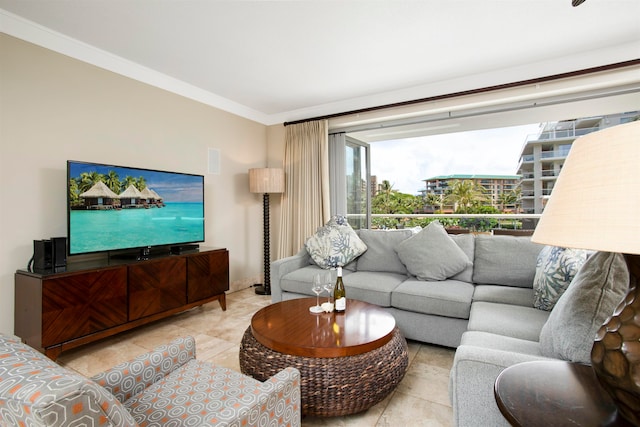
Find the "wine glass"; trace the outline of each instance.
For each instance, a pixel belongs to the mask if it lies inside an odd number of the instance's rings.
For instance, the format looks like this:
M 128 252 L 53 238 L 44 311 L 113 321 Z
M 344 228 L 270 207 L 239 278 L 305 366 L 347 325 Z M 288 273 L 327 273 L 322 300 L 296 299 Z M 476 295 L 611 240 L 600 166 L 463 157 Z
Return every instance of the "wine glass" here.
M 328 293 L 328 301 L 327 301 L 330 305 L 331 301 L 331 293 L 333 289 L 332 276 L 331 271 L 327 271 L 324 275 L 324 288 Z
M 309 311 L 313 313 L 320 313 L 323 311 L 320 305 L 319 300 L 319 296 L 323 289 L 323 282 L 320 274 L 315 274 L 313 278 L 312 287 L 312 291 L 317 295 L 317 301 L 316 306 L 309 307 Z

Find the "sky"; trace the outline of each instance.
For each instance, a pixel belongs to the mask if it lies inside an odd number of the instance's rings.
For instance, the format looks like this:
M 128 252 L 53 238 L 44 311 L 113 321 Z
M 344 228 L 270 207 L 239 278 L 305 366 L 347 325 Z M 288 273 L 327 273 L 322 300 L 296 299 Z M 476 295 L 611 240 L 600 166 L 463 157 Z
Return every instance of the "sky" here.
M 465 174 L 516 175 L 521 152 L 528 135 L 538 134 L 539 124 L 535 124 L 495 129 L 453 133 L 432 136 L 376 142 L 371 143 L 371 174 L 376 176 L 379 184 L 384 180 L 388 180 L 396 191 L 416 195 L 424 186 L 423 180 L 440 175 Z

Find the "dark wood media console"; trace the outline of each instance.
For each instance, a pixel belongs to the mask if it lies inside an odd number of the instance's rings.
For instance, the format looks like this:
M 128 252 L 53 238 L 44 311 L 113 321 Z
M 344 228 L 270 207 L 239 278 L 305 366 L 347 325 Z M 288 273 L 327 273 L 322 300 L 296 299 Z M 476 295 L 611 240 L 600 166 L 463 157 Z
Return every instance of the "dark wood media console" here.
M 54 360 L 64 351 L 146 324 L 215 300 L 219 301 L 221 308 L 226 311 L 225 291 L 229 290 L 229 252 L 225 249 L 202 249 L 189 253 L 165 256 L 143 261 L 126 260 L 93 262 L 70 264 L 65 272 L 39 273 L 18 270 L 15 275 L 15 333 L 29 345 L 38 349 Z

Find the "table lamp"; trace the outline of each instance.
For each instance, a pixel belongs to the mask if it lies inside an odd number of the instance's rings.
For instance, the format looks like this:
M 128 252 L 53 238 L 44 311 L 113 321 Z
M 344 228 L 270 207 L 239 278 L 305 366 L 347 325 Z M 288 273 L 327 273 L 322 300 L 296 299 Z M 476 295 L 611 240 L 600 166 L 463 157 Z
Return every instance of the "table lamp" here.
M 263 193 L 263 222 L 264 244 L 264 284 L 256 286 L 255 293 L 262 295 L 271 295 L 270 282 L 270 243 L 269 210 L 269 193 L 280 193 L 284 192 L 284 170 L 275 168 L 254 168 L 249 170 L 249 185 L 251 193 Z
M 640 288 L 638 284 L 640 267 L 640 120 L 615 126 L 583 136 L 574 141 L 532 239 L 534 242 L 556 246 L 622 253 L 629 269 L 630 279 L 628 294 L 597 333 L 591 354 L 592 365 L 600 383 L 613 399 L 620 413 L 635 425 L 640 425 Z

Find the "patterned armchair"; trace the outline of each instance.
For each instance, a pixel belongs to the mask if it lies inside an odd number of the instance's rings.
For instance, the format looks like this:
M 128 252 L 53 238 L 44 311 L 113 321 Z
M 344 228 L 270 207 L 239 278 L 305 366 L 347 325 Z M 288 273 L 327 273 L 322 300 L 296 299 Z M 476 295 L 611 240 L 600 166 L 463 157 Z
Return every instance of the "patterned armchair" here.
M 123 363 L 90 379 L 62 367 L 13 337 L 0 334 L 0 426 L 159 426 L 254 426 L 263 425 L 300 426 L 300 376 L 296 369 L 288 367 L 263 383 L 237 372 L 195 359 L 195 340 L 191 337 L 179 338 L 131 361 Z

